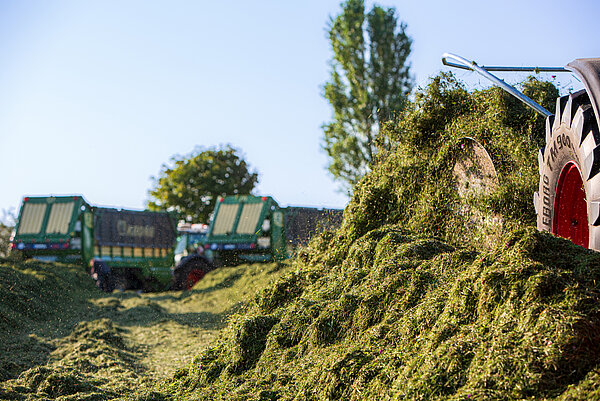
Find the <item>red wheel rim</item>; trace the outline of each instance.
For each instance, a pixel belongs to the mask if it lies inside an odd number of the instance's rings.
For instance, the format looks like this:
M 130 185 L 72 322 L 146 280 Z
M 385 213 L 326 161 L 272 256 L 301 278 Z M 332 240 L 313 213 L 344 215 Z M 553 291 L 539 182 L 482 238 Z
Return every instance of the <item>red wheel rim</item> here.
M 581 174 L 575 163 L 569 162 L 563 168 L 560 174 L 557 186 L 554 208 L 553 231 L 555 235 L 570 239 L 573 243 L 587 248 L 589 243 L 589 234 L 586 197 Z
M 186 289 L 188 290 L 192 289 L 195 284 L 204 277 L 205 273 L 204 271 L 197 269 L 193 269 L 193 270 L 189 272 L 186 278 Z

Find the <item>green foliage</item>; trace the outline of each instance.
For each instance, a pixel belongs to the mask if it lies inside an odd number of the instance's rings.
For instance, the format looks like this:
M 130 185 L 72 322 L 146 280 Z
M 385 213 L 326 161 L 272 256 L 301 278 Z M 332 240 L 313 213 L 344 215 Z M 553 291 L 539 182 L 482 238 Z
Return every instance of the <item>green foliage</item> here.
M 4 209 L 2 212 L 2 216 L 0 219 L 0 257 L 7 257 L 10 252 L 10 238 L 15 225 L 16 217 L 13 209 L 8 210 Z
M 14 227 L 8 226 L 1 222 L 0 223 L 0 257 L 7 257 L 9 253 L 10 242 L 10 238 L 12 231 Z
M 184 219 L 195 222 L 208 222 L 210 215 L 214 209 L 217 199 L 221 196 L 250 194 L 258 181 L 258 173 L 250 171 L 249 167 L 245 160 L 239 155 L 239 151 L 229 146 L 222 148 L 198 149 L 185 156 L 176 155 L 172 157 L 170 165 L 163 164 L 158 178 L 154 178 L 155 184 L 153 189 L 149 191 L 151 199 L 148 203 L 148 207 L 152 210 L 164 210 L 175 211 Z
M 333 121 L 325 124 L 323 147 L 331 159 L 329 170 L 333 176 L 350 190 L 369 170 L 377 152 L 377 138 L 384 123 L 393 118 L 398 111 L 402 110 L 412 86 L 407 59 L 411 49 L 411 40 L 405 33 L 406 25 L 398 22 L 394 8 L 385 9 L 375 5 L 370 12 L 365 15 L 364 0 L 349 0 L 342 4 L 343 12 L 329 22 L 329 36 L 334 56 L 331 62 L 331 80 L 324 85 L 324 96 L 330 103 L 333 109 Z

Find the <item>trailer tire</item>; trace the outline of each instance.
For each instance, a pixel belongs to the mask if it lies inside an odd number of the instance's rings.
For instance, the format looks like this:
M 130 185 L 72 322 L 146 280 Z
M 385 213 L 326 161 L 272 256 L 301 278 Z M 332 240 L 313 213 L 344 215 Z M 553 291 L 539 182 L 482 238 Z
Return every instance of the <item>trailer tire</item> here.
M 205 274 L 212 270 L 212 265 L 203 257 L 184 258 L 174 271 L 174 278 L 172 288 L 174 290 L 191 290 L 195 284 L 204 277 Z
M 89 272 L 97 287 L 101 290 L 105 292 L 112 292 L 115 288 L 115 278 L 113 273 L 109 265 L 105 262 L 101 260 L 92 260 Z
M 534 197 L 538 229 L 569 239 L 576 244 L 590 249 L 600 250 L 600 154 L 600 135 L 597 122 L 587 92 L 584 90 L 558 98 L 555 115 L 546 119 L 546 144 L 538 156 L 540 179 L 539 188 Z

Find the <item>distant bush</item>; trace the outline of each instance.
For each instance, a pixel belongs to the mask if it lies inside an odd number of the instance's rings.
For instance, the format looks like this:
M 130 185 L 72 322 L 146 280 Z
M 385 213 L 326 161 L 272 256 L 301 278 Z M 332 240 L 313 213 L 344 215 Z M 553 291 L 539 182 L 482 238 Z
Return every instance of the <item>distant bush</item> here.
M 15 212 L 11 209 L 3 209 L 2 212 L 2 218 L 0 218 L 0 257 L 7 257 L 10 251 L 10 237 L 12 233 L 16 220 Z
M 7 257 L 9 253 L 10 247 L 10 238 L 13 228 L 6 225 L 0 222 L 0 257 Z

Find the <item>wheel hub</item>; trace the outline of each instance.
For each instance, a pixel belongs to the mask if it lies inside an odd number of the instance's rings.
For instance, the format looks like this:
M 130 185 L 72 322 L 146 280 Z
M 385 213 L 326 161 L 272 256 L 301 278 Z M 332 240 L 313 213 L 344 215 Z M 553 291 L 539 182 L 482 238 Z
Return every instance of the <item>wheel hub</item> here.
M 585 191 L 581 174 L 577 166 L 574 162 L 569 162 L 563 167 L 558 180 L 554 206 L 553 234 L 569 239 L 576 244 L 587 248 L 589 243 L 589 231 L 587 213 L 587 205 Z
M 191 290 L 196 283 L 204 277 L 205 273 L 205 272 L 199 269 L 192 269 L 188 274 L 186 278 L 186 288 L 187 290 Z

